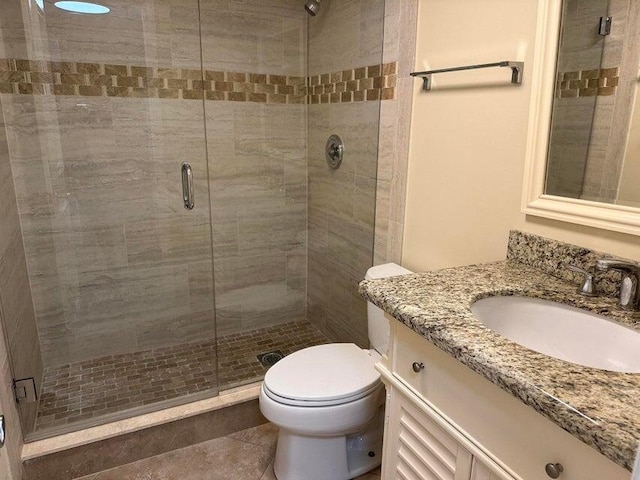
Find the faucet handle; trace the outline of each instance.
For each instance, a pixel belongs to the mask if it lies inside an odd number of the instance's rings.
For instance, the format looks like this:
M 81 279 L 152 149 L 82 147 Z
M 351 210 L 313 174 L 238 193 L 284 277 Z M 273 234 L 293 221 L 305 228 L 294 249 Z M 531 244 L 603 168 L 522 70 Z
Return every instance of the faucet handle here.
M 582 268 L 575 265 L 567 264 L 566 267 L 569 270 L 573 272 L 583 274 L 582 284 L 578 287 L 577 292 L 582 295 L 591 297 L 596 296 L 596 287 L 594 281 L 594 273 L 586 270 Z

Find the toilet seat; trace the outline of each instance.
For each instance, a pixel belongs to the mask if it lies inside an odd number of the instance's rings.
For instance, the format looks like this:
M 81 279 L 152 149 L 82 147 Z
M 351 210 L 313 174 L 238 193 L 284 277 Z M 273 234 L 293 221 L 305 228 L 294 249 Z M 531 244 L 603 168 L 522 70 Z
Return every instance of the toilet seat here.
M 375 352 L 364 350 L 352 343 L 335 343 L 307 348 L 294 353 L 279 361 L 266 373 L 263 385 L 265 394 L 274 401 L 286 405 L 308 407 L 339 405 L 355 401 L 374 392 L 380 384 L 380 375 L 373 366 L 379 357 Z

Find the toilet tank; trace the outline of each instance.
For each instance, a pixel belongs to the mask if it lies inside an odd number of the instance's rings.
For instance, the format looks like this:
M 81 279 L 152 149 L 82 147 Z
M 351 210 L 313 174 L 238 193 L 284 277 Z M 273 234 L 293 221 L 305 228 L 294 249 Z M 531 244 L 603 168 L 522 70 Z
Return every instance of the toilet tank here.
M 382 310 L 368 301 L 367 307 L 368 319 L 368 335 L 371 347 L 381 354 L 385 353 L 388 349 L 389 345 L 389 324 Z M 369 268 L 366 273 L 365 278 L 367 280 L 377 279 L 413 273 L 401 266 L 394 263 L 387 263 Z

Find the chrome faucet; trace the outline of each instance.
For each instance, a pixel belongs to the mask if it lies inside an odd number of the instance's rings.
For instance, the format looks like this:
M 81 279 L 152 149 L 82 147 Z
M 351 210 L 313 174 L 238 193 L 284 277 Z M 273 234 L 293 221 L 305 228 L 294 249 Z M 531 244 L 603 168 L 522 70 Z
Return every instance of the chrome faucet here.
M 640 280 L 640 265 L 630 261 L 612 258 L 602 258 L 596 262 L 597 269 L 601 271 L 616 270 L 622 272 L 622 278 L 620 290 L 619 303 L 622 308 L 632 310 L 636 310 L 640 309 L 640 290 L 639 286 Z

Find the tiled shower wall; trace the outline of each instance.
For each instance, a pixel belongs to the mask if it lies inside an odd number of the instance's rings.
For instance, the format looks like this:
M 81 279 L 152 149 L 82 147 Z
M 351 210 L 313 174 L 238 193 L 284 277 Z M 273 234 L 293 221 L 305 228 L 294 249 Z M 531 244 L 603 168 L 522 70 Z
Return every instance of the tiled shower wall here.
M 34 315 L 28 283 L 24 252 L 20 235 L 20 228 L 15 196 L 11 176 L 9 157 L 1 112 L 0 113 L 0 300 L 0 407 L 7 423 L 7 444 L 0 451 L 0 477 L 4 468 L 8 469 L 9 478 L 19 479 L 22 438 L 20 426 L 21 419 L 27 425 L 34 425 L 36 404 L 17 406 L 13 396 L 13 375 L 35 376 L 38 386 L 41 382 L 43 370 Z M 17 408 L 23 409 L 19 418 Z
M 305 318 L 307 219 L 306 116 L 305 97 L 295 96 L 305 92 L 306 58 L 306 13 L 298 0 L 277 0 L 273 2 L 233 0 L 223 2 L 206 0 L 200 4 L 208 5 L 202 15 L 205 67 L 269 75 L 268 82 L 284 83 L 276 87 L 278 93 L 288 94 L 287 104 L 244 102 L 207 102 L 207 132 L 214 253 L 216 314 L 219 335 L 254 329 Z
M 380 105 L 376 100 L 347 103 L 309 105 L 309 245 L 307 310 L 309 319 L 333 340 L 355 342 L 364 347 L 368 346 L 366 304 L 357 291 L 357 285 L 372 264 L 373 255 L 378 136 Z M 342 2 L 323 3 L 317 16 L 309 20 L 309 76 L 381 64 L 382 58 L 382 42 L 384 15 L 384 0 L 347 0 Z M 328 169 L 323 149 L 328 136 L 335 133 L 341 136 L 345 144 L 345 157 L 339 170 Z M 391 86 L 395 87 L 395 71 Z
M 223 334 L 304 318 L 306 275 L 306 109 L 297 90 L 305 80 L 306 17 L 298 0 L 263 2 L 201 0 L 202 50 L 205 73 L 200 75 L 200 41 L 198 1 L 192 0 L 150 0 L 134 3 L 121 0 L 107 2 L 112 13 L 102 16 L 69 15 L 45 3 L 46 15 L 26 7 L 28 40 L 12 42 L 6 57 L 2 98 L 31 282 L 45 364 L 52 365 L 186 342 L 214 335 L 211 233 L 212 222 L 219 332 Z M 189 213 L 182 207 L 180 166 L 183 161 L 191 162 L 196 182 L 196 208 Z M 17 25 L 9 35 L 18 39 Z
M 6 415 L 9 431 L 8 448 L 13 466 L 19 465 L 19 449 L 17 445 L 21 439 L 19 424 L 21 420 L 25 430 L 31 429 L 35 421 L 37 403 L 23 403 L 17 406 L 21 411 L 21 419 L 11 414 L 15 411 L 12 380 L 33 377 L 37 387 L 41 384 L 43 373 L 43 364 L 29 281 L 16 195 L 12 178 L 8 139 L 6 133 L 4 116 L 0 110 L 0 325 L 0 392 L 0 403 L 4 405 L 2 414 Z M 0 23 L 0 39 L 10 38 L 6 23 L 21 24 L 20 13 L 7 11 Z M 5 44 L 0 41 L 0 57 L 7 53 Z
M 555 99 L 553 133 L 551 137 L 547 193 L 596 201 L 617 202 L 620 175 L 624 158 L 626 135 L 633 106 L 632 99 L 635 92 L 639 57 L 638 36 L 640 32 L 640 7 L 632 0 L 571 0 L 564 3 L 564 40 L 559 58 L 557 99 Z M 606 14 L 613 17 L 611 36 L 602 37 L 597 34 L 598 19 Z

